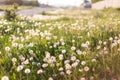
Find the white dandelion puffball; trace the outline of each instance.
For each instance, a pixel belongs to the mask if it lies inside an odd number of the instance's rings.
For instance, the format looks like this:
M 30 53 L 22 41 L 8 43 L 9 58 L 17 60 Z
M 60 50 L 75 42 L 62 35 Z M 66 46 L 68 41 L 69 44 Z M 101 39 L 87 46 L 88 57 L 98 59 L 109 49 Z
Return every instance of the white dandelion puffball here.
M 9 80 L 8 76 L 4 76 L 0 79 L 3 80 Z
M 71 49 L 71 50 L 75 51 L 73 50 L 76 50 L 76 47 L 72 46 Z
M 12 58 L 12 62 L 17 62 L 17 59 L 16 58 Z
M 43 70 L 41 69 L 37 71 L 37 74 L 42 74 L 43 72 Z
M 66 74 L 70 75 L 72 73 L 70 72 L 72 71 L 68 70 L 67 69 Z
M 10 51 L 10 47 L 5 47 L 5 51 Z
M 81 65 L 85 65 L 86 63 L 87 62 L 83 61 L 82 60 Z
M 84 66 L 84 71 L 87 71 L 85 72 L 89 71 L 89 67 L 87 65 L 85 68 Z
M 62 50 L 62 53 L 66 53 L 66 50 Z
M 21 65 L 17 67 L 17 70 L 18 72 L 22 70 L 23 68 L 23 66 Z
M 63 60 L 63 58 L 64 58 L 62 54 L 59 55 L 59 60 Z
M 23 71 L 27 74 L 29 74 L 31 72 L 30 69 L 25 69 L 25 71 Z
M 50 76 L 48 80 L 53 80 L 52 76 L 51 78 Z
M 43 66 L 41 67 L 45 68 L 49 65 L 46 63 L 45 63 L 41 65 Z
M 71 59 L 73 61 L 77 60 L 76 59 L 76 56 L 72 56 Z

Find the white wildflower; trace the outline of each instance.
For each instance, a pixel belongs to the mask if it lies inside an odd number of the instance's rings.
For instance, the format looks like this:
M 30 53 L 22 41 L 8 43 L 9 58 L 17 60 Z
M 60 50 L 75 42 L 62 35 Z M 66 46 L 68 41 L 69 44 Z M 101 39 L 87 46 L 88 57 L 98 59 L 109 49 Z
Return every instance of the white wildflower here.
M 5 47 L 5 51 L 10 51 L 10 47 Z
M 62 53 L 66 53 L 66 50 L 62 50 Z
M 83 61 L 82 60 L 81 65 L 85 65 L 86 63 L 87 62 Z
M 68 71 L 67 69 L 66 74 L 70 75 L 72 73 L 69 69 Z
M 37 74 L 42 74 L 43 72 L 42 68 L 41 70 L 40 68 L 37 72 Z
M 0 79 L 3 80 L 9 80 L 8 76 L 4 76 Z
M 19 49 L 23 48 L 23 44 L 19 44 Z
M 66 70 L 71 69 L 71 65 L 69 64 L 65 64 L 65 68 Z
M 33 57 L 30 57 L 29 60 L 32 61 L 33 59 Z
M 102 44 L 102 42 L 103 41 L 99 40 L 99 44 Z
M 59 56 L 59 60 L 63 60 L 64 56 L 63 58 L 63 54 L 60 54 Z
M 34 53 L 33 50 L 29 50 L 29 53 L 32 54 Z
M 29 74 L 31 72 L 30 69 L 27 68 L 27 70 L 26 68 L 24 72 L 27 74 Z
M 108 42 L 104 41 L 103 44 L 106 45 L 107 43 Z
M 72 40 L 72 43 L 76 42 L 74 41 L 76 40 Z
M 52 76 L 51 78 L 50 76 L 48 80 L 53 80 Z
M 71 59 L 73 61 L 77 60 L 76 59 L 76 56 L 72 56 Z
M 111 41 L 113 41 L 113 38 L 111 37 L 108 39 Z
M 76 48 L 77 47 L 73 46 L 72 45 L 71 50 L 75 51 L 73 50 L 76 50 Z
M 61 42 L 61 46 L 62 44 L 64 47 L 65 43 L 66 42 Z
M 12 58 L 12 62 L 14 63 L 18 61 L 17 60 L 16 58 Z
M 45 68 L 49 65 L 46 63 L 45 63 L 41 65 L 43 66 L 41 67 Z
M 22 70 L 23 68 L 22 64 L 21 66 L 20 64 L 17 68 L 17 70 L 18 72 Z
M 12 47 L 17 47 L 18 45 L 18 43 L 12 43 Z
M 96 62 L 96 59 L 92 59 L 92 62 Z
M 89 67 L 87 66 L 85 66 L 84 69 L 84 71 L 87 71 L 85 72 L 89 71 Z

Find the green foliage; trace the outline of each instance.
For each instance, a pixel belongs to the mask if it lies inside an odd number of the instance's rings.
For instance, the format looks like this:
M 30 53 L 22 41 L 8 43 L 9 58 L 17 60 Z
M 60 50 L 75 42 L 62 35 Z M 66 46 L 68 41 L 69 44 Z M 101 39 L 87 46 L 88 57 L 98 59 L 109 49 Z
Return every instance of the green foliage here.
M 44 11 L 40 14 L 45 15 L 46 15 L 48 14 Z
M 17 4 L 13 4 L 11 9 L 6 9 L 5 12 L 5 19 L 10 20 L 8 21 L 15 20 L 17 15 L 16 14 L 17 9 L 18 5 Z

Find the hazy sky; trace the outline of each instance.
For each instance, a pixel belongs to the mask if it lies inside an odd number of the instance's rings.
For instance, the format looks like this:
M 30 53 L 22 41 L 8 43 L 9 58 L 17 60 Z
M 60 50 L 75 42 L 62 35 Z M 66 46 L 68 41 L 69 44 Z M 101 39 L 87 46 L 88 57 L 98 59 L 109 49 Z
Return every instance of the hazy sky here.
M 49 5 L 58 6 L 80 6 L 80 4 L 84 1 L 82 0 L 37 0 L 41 3 L 46 3 L 44 4 L 48 3 Z

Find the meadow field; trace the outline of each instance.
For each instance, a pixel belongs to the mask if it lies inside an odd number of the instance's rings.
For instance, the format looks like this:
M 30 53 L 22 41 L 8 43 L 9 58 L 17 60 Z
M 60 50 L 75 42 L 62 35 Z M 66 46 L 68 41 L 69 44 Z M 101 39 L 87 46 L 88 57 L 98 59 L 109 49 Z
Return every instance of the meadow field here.
M 11 21 L 8 21 L 3 18 L 0 19 L 0 79 L 3 80 L 120 80 L 120 11 L 115 9 L 104 9 L 99 11 L 95 10 L 78 10 L 74 10 L 66 11 L 66 13 L 62 12 L 58 14 L 64 16 L 57 19 L 51 20 L 38 20 L 30 19 L 26 17 L 20 17 L 15 20 Z M 51 13 L 48 15 L 57 15 L 55 14 L 51 14 Z

